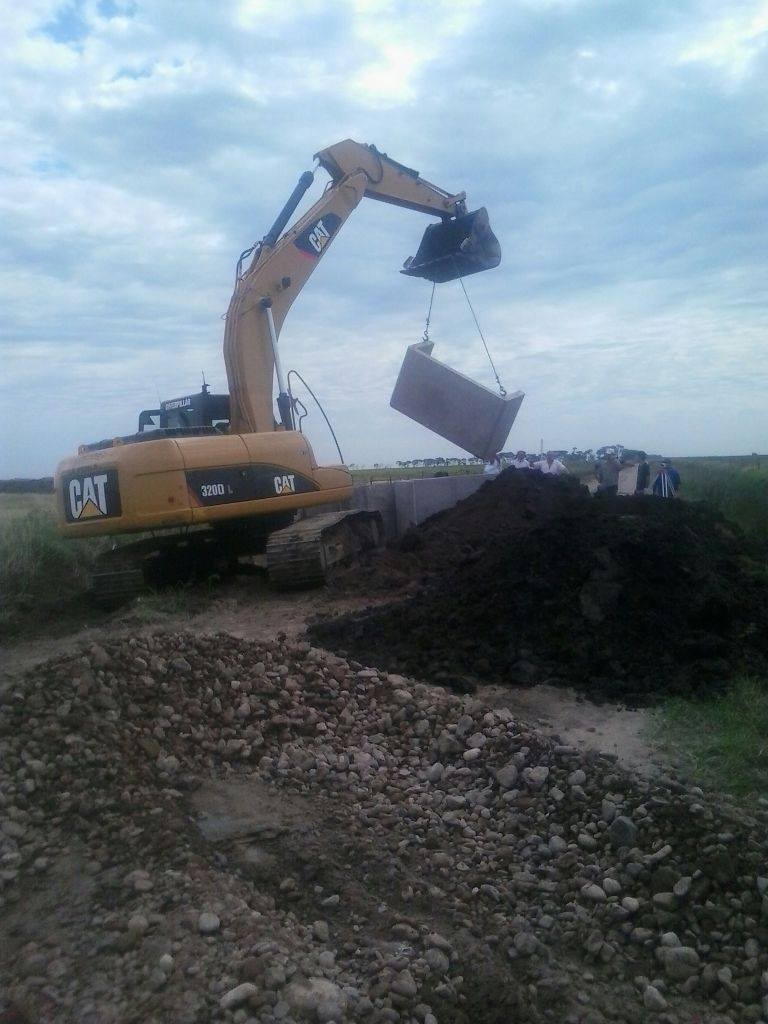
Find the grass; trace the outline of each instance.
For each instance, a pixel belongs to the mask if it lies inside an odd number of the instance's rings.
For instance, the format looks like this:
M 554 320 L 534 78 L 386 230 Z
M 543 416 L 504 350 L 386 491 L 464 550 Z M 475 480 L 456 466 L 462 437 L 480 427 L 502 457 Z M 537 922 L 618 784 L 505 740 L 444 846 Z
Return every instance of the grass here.
M 768 686 L 765 681 L 752 677 L 741 677 L 734 680 L 729 690 L 718 697 L 704 700 L 671 698 L 654 713 L 653 730 L 656 736 L 667 749 L 681 755 L 688 763 L 697 780 L 716 787 L 742 799 L 765 795 L 768 787 Z
M 750 537 L 765 544 L 768 540 L 768 465 L 717 465 L 707 460 L 683 462 L 678 463 L 682 478 L 681 495 L 688 499 L 706 501 L 718 509 L 724 516 L 737 524 Z
M 71 541 L 59 536 L 52 513 L 36 501 L 28 502 L 26 511 L 14 507 L 11 513 L 7 507 L 19 504 L 2 502 L 0 521 L 0 636 L 10 636 L 27 631 L 28 627 L 56 621 L 63 610 L 82 597 L 86 591 L 88 576 L 98 554 L 108 546 L 109 539 Z M 3 498 L 40 498 L 44 495 L 4 495 Z

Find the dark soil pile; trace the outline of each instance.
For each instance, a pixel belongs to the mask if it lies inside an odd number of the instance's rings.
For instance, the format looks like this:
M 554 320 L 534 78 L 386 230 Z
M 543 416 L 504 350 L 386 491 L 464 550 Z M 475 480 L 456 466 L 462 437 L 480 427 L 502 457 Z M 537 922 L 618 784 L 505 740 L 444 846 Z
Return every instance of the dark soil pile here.
M 477 680 L 516 684 L 543 682 L 575 686 L 596 697 L 644 704 L 663 692 L 689 693 L 725 686 L 736 671 L 765 672 L 768 655 L 768 616 L 765 569 L 750 559 L 741 532 L 707 506 L 646 496 L 593 498 L 575 481 L 507 471 L 455 508 L 436 516 L 403 538 L 397 569 L 428 580 L 415 597 L 356 615 L 319 623 L 311 629 L 315 641 L 385 668 L 471 689 Z

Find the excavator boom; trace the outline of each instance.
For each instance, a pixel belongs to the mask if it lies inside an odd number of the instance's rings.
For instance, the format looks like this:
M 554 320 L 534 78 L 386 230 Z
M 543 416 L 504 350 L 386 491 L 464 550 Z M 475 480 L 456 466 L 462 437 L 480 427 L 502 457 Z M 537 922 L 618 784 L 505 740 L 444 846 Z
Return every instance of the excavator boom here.
M 452 194 L 425 180 L 416 171 L 398 163 L 373 147 L 346 140 L 320 151 L 315 157 L 332 179 L 318 201 L 287 231 L 282 232 L 313 179 L 306 171 L 288 202 L 256 251 L 250 267 L 238 277 L 227 314 L 224 353 L 230 392 L 232 432 L 274 431 L 273 380 L 277 370 L 282 427 L 293 428 L 276 342 L 286 315 L 307 280 L 353 210 L 365 196 L 440 218 L 440 222 L 428 228 L 415 257 L 405 262 L 403 273 L 442 282 L 499 265 L 500 248 L 490 229 L 485 209 L 467 213 L 465 192 Z

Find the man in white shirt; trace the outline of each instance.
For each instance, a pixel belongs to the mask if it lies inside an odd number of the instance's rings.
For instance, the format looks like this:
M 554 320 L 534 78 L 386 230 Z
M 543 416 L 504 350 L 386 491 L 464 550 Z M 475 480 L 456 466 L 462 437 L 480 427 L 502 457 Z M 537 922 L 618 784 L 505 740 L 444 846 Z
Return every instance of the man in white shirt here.
M 501 473 L 503 468 L 500 457 L 497 453 L 489 459 L 484 465 L 483 471 L 483 475 L 487 477 L 496 477 Z
M 530 470 L 531 466 L 525 455 L 525 451 L 519 450 L 510 464 L 512 468 L 520 470 Z
M 568 470 L 560 460 L 556 459 L 553 452 L 548 451 L 545 458 L 535 464 L 534 468 L 546 475 L 550 475 L 557 476 L 567 474 Z

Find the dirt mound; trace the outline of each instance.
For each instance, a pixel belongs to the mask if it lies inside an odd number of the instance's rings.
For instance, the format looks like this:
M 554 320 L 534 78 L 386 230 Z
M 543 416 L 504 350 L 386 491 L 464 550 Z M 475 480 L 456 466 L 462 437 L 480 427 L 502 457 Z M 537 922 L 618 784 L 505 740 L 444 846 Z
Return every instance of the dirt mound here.
M 508 471 L 456 507 L 435 517 L 404 537 L 400 553 L 384 562 L 384 571 L 424 579 L 424 588 L 411 599 L 313 627 L 312 634 L 318 641 L 394 671 L 408 671 L 439 682 L 471 686 L 474 679 L 520 684 L 545 681 L 577 686 L 599 697 L 646 703 L 662 691 L 687 692 L 725 684 L 735 671 L 764 671 L 768 649 L 765 573 L 748 558 L 740 531 L 707 506 L 644 496 L 593 498 L 576 482 Z

